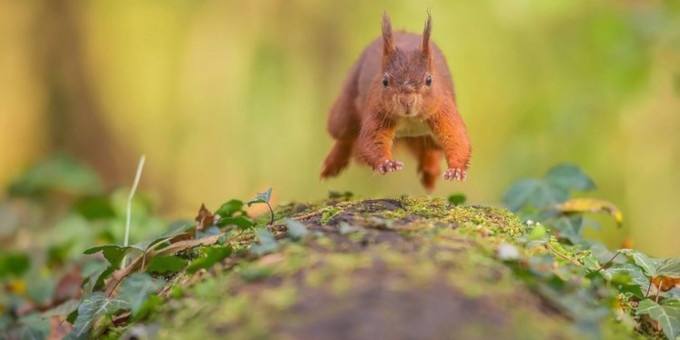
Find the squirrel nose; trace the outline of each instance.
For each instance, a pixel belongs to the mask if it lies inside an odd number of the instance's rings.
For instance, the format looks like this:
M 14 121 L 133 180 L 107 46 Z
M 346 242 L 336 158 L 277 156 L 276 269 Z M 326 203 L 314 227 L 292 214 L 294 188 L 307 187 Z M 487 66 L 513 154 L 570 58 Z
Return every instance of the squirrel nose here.
M 415 98 L 411 98 L 413 97 L 409 98 L 404 98 L 400 99 L 401 104 L 407 108 L 409 108 L 414 104 L 415 100 Z

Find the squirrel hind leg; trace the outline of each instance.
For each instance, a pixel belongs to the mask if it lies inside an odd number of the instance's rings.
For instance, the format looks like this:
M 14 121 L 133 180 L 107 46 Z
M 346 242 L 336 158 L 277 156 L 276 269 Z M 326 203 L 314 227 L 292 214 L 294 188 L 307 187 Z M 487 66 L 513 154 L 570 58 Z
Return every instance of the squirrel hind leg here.
M 355 140 L 351 139 L 352 140 L 336 140 L 333 147 L 324 162 L 321 174 L 320 173 L 321 178 L 327 178 L 336 176 L 349 164 Z
M 428 192 L 432 192 L 435 188 L 435 184 L 441 172 L 440 165 L 440 160 L 442 156 L 441 151 L 434 149 L 427 149 L 429 150 L 424 150 L 420 157 L 418 171 L 421 176 L 421 182 L 425 188 Z
M 421 182 L 428 193 L 434 190 L 436 182 L 441 172 L 440 161 L 442 157 L 442 153 L 434 141 L 427 137 L 417 137 L 415 138 L 409 138 L 407 141 L 409 148 L 416 157 L 418 161 L 418 166 L 417 170 L 420 175 Z

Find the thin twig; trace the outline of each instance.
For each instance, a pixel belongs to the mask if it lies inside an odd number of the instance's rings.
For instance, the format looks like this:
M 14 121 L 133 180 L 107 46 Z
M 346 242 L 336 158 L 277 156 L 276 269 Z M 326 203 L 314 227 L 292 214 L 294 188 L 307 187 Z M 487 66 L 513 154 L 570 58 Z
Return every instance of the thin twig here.
M 597 273 L 598 273 L 602 270 L 606 268 L 617 256 L 621 254 L 621 253 L 617 251 L 615 255 L 598 269 L 596 272 Z
M 215 244 L 224 233 L 223 233 L 199 239 L 181 241 L 170 245 L 157 251 L 152 251 L 148 253 L 149 258 L 151 258 L 162 255 L 173 254 L 179 251 L 203 245 Z M 110 298 L 114 292 L 123 279 L 138 269 L 145 260 L 146 256 L 139 256 L 128 266 L 115 271 L 112 275 L 112 279 L 107 285 L 106 290 Z
M 646 299 L 648 297 L 651 289 L 652 283 L 651 279 L 647 290 L 647 291 L 645 295 Z
M 272 225 L 274 221 L 274 215 L 273 210 L 269 202 L 266 202 L 267 205 L 270 211 L 270 221 L 268 225 Z

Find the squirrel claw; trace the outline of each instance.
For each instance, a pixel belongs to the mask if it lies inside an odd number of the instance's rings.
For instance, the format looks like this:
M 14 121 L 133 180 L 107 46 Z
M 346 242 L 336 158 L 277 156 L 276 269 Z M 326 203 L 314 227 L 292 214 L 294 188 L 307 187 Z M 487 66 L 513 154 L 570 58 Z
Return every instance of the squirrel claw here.
M 462 182 L 466 180 L 467 175 L 466 174 L 466 170 L 459 168 L 452 168 L 447 170 L 444 174 L 444 179 L 450 181 L 457 180 Z
M 403 163 L 398 161 L 387 160 L 377 167 L 378 172 L 379 172 L 383 175 L 387 173 L 401 170 L 403 167 Z

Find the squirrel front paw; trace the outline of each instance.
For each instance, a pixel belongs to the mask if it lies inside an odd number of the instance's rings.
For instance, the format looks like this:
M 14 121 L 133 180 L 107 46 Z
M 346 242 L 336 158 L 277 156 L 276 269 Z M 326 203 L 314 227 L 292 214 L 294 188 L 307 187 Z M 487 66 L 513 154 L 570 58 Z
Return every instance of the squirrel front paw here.
M 461 182 L 466 180 L 466 170 L 461 168 L 449 168 L 444 174 L 444 179 L 450 181 L 457 180 L 461 181 Z
M 401 170 L 403 167 L 403 163 L 398 161 L 386 160 L 375 169 L 383 175 L 387 173 Z

